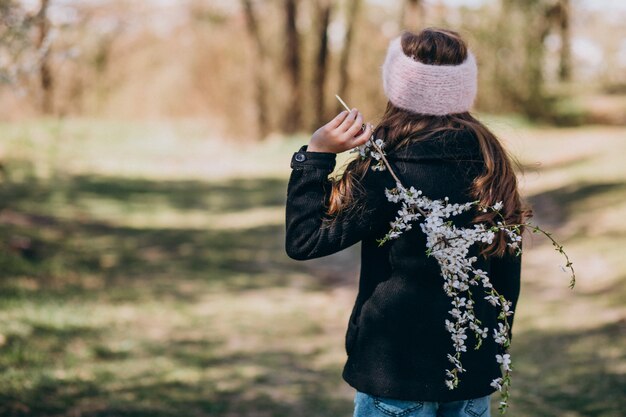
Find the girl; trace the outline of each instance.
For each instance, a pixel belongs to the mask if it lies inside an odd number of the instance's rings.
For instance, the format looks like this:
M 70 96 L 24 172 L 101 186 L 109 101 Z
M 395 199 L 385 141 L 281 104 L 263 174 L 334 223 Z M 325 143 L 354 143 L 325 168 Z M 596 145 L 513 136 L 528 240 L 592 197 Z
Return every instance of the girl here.
M 531 214 L 521 203 L 512 163 L 497 138 L 468 112 L 476 95 L 476 66 L 474 57 L 457 32 L 429 27 L 418 33 L 405 32 L 390 42 L 382 71 L 384 91 L 388 99 L 386 111 L 375 130 L 369 123 L 363 126 L 364 116 L 356 109 L 342 112 L 312 135 L 309 143 L 293 154 L 286 203 L 286 253 L 293 259 L 304 260 L 328 256 L 361 241 L 361 266 L 358 293 L 347 326 L 345 347 L 348 357 L 343 370 L 343 379 L 356 390 L 354 416 L 454 417 L 459 416 L 490 417 L 490 395 L 500 387 L 493 382 L 503 375 L 494 357 L 506 351 L 489 336 L 478 350 L 472 349 L 477 341 L 473 333 L 468 334 L 458 384 L 453 388 L 444 382 L 454 348 L 445 323 L 451 313 L 450 300 L 442 288 L 443 281 L 438 263 L 426 254 L 426 237 L 418 226 L 405 231 L 399 237 L 381 246 L 375 241 L 386 234 L 398 211 L 398 204 L 388 201 L 384 190 L 395 188 L 395 180 L 388 172 L 372 169 L 372 158 L 357 158 L 349 162 L 340 180 L 329 180 L 328 175 L 334 170 L 337 153 L 364 145 L 370 138 L 383 139 L 386 158 L 404 186 L 414 186 L 431 199 L 449 198 L 449 202 L 460 203 L 477 200 L 489 207 L 502 200 L 500 212 L 508 223 L 521 223 Z M 469 256 L 479 256 L 475 266 L 487 272 L 493 287 L 516 307 L 520 288 L 520 258 L 509 250 L 503 232 L 498 233 L 492 243 L 473 248 Z M 496 328 L 498 311 L 480 295 L 473 300 L 475 316 L 490 330 Z M 467 227 L 475 223 L 495 224 L 496 213 L 474 210 L 453 217 L 454 224 Z M 512 327 L 512 314 L 508 319 Z

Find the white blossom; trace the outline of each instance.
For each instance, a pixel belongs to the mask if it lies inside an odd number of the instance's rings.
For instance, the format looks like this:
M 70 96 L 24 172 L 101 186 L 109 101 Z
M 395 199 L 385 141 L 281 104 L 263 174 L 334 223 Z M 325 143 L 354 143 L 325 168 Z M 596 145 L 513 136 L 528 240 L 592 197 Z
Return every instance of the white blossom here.
M 503 379 L 500 377 L 498 377 L 493 380 L 490 385 L 500 391 L 502 390 L 502 384 L 501 386 Z
M 510 365 L 511 361 L 510 358 L 510 354 L 506 353 L 502 355 L 496 353 L 496 359 L 498 363 L 502 364 L 503 368 L 508 371 L 511 371 Z
M 499 304 L 499 298 L 496 296 L 491 294 L 483 298 L 488 301 L 488 302 L 494 306 L 500 305 Z
M 561 246 L 544 230 L 526 223 L 515 225 L 506 225 L 501 211 L 504 207 L 503 201 L 498 201 L 491 206 L 475 201 L 454 204 L 447 195 L 443 199 L 431 200 L 412 186 L 407 189 L 400 183 L 392 169 L 387 163 L 383 149 L 385 142 L 372 134 L 366 143 L 354 149 L 363 158 L 369 157 L 378 162 L 370 164 L 373 171 L 389 170 L 396 180 L 396 188 L 383 190 L 389 202 L 402 204 L 394 221 L 389 222 L 390 230 L 383 238 L 377 240 L 380 246 L 389 240 L 396 239 L 404 232 L 412 230 L 412 223 L 418 219 L 420 228 L 426 237 L 426 254 L 435 258 L 439 265 L 445 294 L 451 299 L 450 319 L 446 318 L 444 324 L 452 339 L 455 355 L 446 354 L 453 367 L 445 372 L 445 385 L 451 390 L 458 386 L 460 373 L 464 372 L 460 358 L 462 352 L 466 352 L 467 329 L 473 331 L 478 342 L 474 349 L 479 348 L 483 339 L 487 338 L 490 328 L 481 326 L 481 322 L 475 317 L 471 286 L 482 286 L 486 295 L 484 299 L 500 310 L 497 320 L 498 328 L 492 329 L 495 342 L 507 348 L 510 344 L 509 335 L 510 327 L 506 317 L 513 314 L 512 304 L 496 291 L 486 272 L 474 266 L 478 259 L 474 256 L 469 256 L 471 247 L 476 244 L 492 244 L 497 233 L 505 236 L 508 249 L 517 249 L 517 254 L 521 254 L 521 226 L 530 225 L 533 232 L 541 232 L 552 241 L 556 249 L 566 257 L 567 265 L 560 267 L 567 272 L 566 267 L 571 271 L 572 277 L 570 288 L 574 286 L 575 274 L 568 257 Z M 468 227 L 458 227 L 450 218 L 473 209 L 486 213 L 491 210 L 502 220 L 491 226 L 481 223 Z M 504 378 L 495 378 L 490 385 L 503 392 L 502 409 L 507 407 L 509 381 L 508 375 Z M 511 369 L 510 354 L 496 354 L 496 359 L 508 373 Z
M 445 384 L 452 390 L 458 383 L 458 374 L 465 371 L 460 360 L 461 353 L 466 351 L 467 329 L 473 331 L 477 339 L 488 338 L 489 327 L 480 326 L 480 321 L 474 316 L 474 303 L 469 285 L 482 285 L 487 295 L 483 298 L 496 307 L 500 307 L 504 318 L 512 313 L 512 303 L 496 292 L 489 279 L 487 272 L 473 266 L 478 260 L 477 256 L 470 256 L 470 250 L 474 244 L 492 244 L 498 231 L 504 231 L 509 246 L 518 248 L 522 238 L 519 229 L 507 226 L 502 222 L 497 222 L 495 227 L 488 227 L 484 224 L 474 224 L 470 227 L 458 227 L 450 218 L 468 211 L 475 207 L 485 212 L 490 209 L 497 212 L 503 208 L 503 202 L 499 201 L 490 207 L 480 207 L 478 201 L 459 203 L 451 202 L 447 196 L 438 200 L 433 200 L 423 195 L 422 191 L 411 186 L 407 188 L 397 181 L 395 188 L 383 190 L 388 201 L 401 204 L 394 221 L 389 222 L 390 230 L 379 242 L 381 244 L 389 240 L 398 238 L 402 233 L 412 229 L 411 223 L 418 220 L 421 231 L 425 234 L 427 254 L 435 258 L 438 262 L 443 280 L 442 289 L 451 300 L 450 319 L 445 319 L 445 327 L 450 336 L 456 355 L 446 354 L 453 367 L 447 370 Z M 383 164 L 380 151 L 373 149 L 372 137 L 368 142 L 358 148 L 362 156 L 370 156 L 379 162 L 372 169 Z M 508 326 L 498 321 L 498 328 L 493 330 L 494 340 L 501 345 L 506 345 L 508 340 Z M 496 360 L 509 370 L 510 354 L 496 355 Z M 492 386 L 502 390 L 502 378 L 493 379 Z M 376 144 L 382 152 L 384 143 L 381 139 L 376 139 Z
M 358 152 L 362 159 L 370 157 L 380 162 L 374 164 L 370 167 L 374 171 L 382 171 L 386 170 L 385 164 L 381 160 L 384 153 L 382 149 L 386 143 L 381 139 L 376 139 L 373 143 L 374 137 L 373 133 L 368 140 L 364 144 L 354 148 L 351 153 Z M 375 149 L 377 149 L 374 145 L 374 143 L 378 146 L 381 152 Z
M 505 328 L 503 324 L 499 322 L 498 324 L 499 328 L 500 329 L 493 329 L 493 336 L 496 342 L 497 343 L 503 345 L 506 341 L 508 337 L 506 328 Z

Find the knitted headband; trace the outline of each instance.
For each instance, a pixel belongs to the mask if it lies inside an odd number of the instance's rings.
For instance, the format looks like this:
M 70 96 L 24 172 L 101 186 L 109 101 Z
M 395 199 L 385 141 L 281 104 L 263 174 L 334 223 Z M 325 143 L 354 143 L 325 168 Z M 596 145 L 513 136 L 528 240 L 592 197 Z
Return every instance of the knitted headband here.
M 404 54 L 401 43 L 401 36 L 397 36 L 389 44 L 386 57 L 382 69 L 383 86 L 385 94 L 392 104 L 397 107 L 417 113 L 433 115 L 444 115 L 469 111 L 475 98 L 477 90 L 477 68 L 474 55 L 469 50 L 466 60 L 458 65 L 430 65 L 419 62 Z

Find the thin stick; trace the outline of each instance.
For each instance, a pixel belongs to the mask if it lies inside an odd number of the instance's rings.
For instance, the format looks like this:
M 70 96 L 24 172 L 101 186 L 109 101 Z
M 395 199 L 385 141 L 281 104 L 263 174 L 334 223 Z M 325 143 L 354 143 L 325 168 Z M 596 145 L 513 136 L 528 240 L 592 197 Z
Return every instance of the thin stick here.
M 375 141 L 371 141 L 373 145 L 380 154 L 383 161 L 390 173 L 398 184 L 399 184 L 403 187 L 400 180 L 392 169 L 383 152 L 381 148 L 377 145 Z M 349 111 L 351 110 L 347 105 L 341 98 L 337 93 L 335 96 L 344 107 Z M 417 206 L 418 211 L 425 217 L 425 213 Z M 365 124 L 363 124 L 363 128 L 365 128 Z
M 336 94 L 335 96 L 348 112 L 352 111 L 351 110 L 347 104 L 342 100 L 340 96 Z

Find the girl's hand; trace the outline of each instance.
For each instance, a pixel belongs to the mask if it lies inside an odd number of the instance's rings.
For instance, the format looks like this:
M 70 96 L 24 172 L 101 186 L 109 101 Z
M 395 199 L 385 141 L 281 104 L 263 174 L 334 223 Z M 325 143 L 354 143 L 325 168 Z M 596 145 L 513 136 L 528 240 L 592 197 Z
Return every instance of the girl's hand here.
M 340 113 L 332 120 L 315 131 L 310 140 L 307 151 L 316 152 L 321 152 L 340 153 L 358 146 L 365 144 L 371 135 L 373 126 L 370 124 L 365 124 L 364 130 L 361 129 L 363 124 L 363 115 L 354 107 L 350 112 L 344 111 Z

